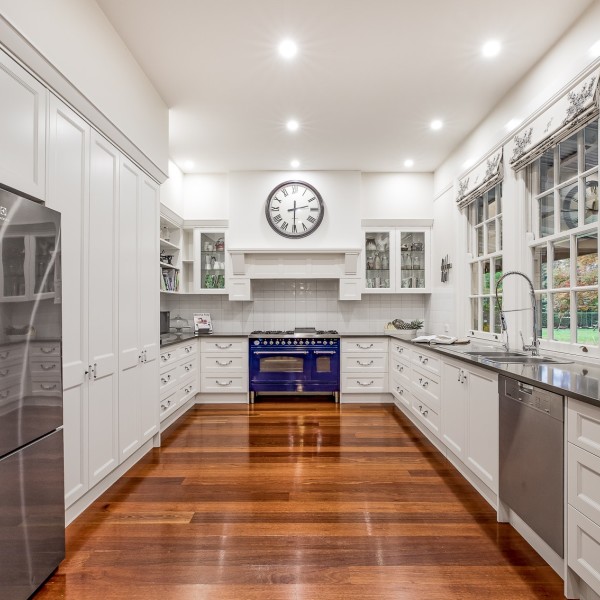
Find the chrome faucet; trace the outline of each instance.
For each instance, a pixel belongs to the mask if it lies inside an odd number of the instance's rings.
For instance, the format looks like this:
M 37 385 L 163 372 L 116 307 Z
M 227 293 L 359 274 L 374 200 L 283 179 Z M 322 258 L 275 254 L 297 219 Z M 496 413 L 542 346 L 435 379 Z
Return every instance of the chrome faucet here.
M 531 301 L 532 305 L 531 308 L 533 315 L 533 335 L 531 344 L 526 344 L 521 330 L 519 333 L 522 341 L 522 347 L 523 351 L 530 351 L 533 356 L 539 356 L 539 341 L 537 331 L 537 310 L 536 301 L 533 283 L 527 275 L 519 271 L 506 271 L 499 279 L 496 284 L 495 293 L 496 306 L 500 313 L 501 325 L 502 331 L 506 333 L 506 341 L 505 346 L 508 351 L 508 335 L 507 326 L 505 318 L 505 312 L 517 312 L 530 309 L 528 308 L 516 309 L 509 311 L 503 311 L 499 300 L 498 293 L 499 287 L 502 281 L 507 277 L 511 275 L 518 275 L 524 278 L 528 282 Z

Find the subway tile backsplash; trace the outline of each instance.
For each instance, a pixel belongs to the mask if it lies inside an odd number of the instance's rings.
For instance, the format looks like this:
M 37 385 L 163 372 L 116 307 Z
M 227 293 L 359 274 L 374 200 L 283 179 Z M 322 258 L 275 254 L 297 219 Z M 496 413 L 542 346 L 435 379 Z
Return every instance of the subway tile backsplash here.
M 172 319 L 179 314 L 193 325 L 193 312 L 210 312 L 214 331 L 226 333 L 248 333 L 254 330 L 285 329 L 312 325 L 318 329 L 335 329 L 343 333 L 352 332 L 365 332 L 380 333 L 388 322 L 396 318 L 407 320 L 419 319 L 424 320 L 426 296 L 402 294 L 364 294 L 361 301 L 338 301 L 338 282 L 334 280 L 255 280 L 253 284 L 253 302 L 230 302 L 227 295 L 202 295 L 198 294 L 176 295 L 161 295 L 161 310 L 170 310 Z

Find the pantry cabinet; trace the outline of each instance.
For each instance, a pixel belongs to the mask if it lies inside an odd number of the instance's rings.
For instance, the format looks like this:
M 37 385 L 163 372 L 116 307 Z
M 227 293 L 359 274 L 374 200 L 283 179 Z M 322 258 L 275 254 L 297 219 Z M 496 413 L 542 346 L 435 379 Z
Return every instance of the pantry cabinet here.
M 429 293 L 431 289 L 430 246 L 430 228 L 406 228 L 369 228 L 364 231 L 363 258 L 364 286 L 363 293 Z
M 49 93 L 44 86 L 7 55 L 0 51 L 0 96 L 2 100 L 2 109 L 0 113 L 0 180 L 3 184 L 21 192 L 42 200 L 46 199 L 46 118 Z

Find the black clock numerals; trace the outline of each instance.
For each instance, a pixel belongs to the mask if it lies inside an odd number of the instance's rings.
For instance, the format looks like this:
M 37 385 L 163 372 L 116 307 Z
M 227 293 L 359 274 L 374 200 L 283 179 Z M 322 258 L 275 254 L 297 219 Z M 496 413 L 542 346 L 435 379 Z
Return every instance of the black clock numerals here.
M 309 203 L 317 200 L 318 199 L 314 196 L 308 200 Z
M 282 192 L 284 195 L 284 197 L 287 197 L 288 195 L 287 189 L 285 187 L 284 189 L 283 187 Z
M 280 225 L 281 230 L 286 231 L 288 227 L 288 222 L 286 221 L 284 221 L 281 226 Z
M 271 211 L 275 212 L 280 210 L 280 208 L 276 206 L 271 206 L 270 209 Z
M 294 184 L 293 186 L 292 184 L 292 193 L 294 194 L 298 192 L 298 185 Z
M 303 223 L 302 222 L 303 231 L 307 231 L 307 228 L 305 224 Z
M 276 215 L 273 219 L 273 221 L 276 223 L 278 223 L 283 220 L 282 219 L 281 215 Z
M 293 224 L 292 227 L 292 233 L 297 233 L 297 228 L 296 224 Z
M 307 221 L 311 223 L 315 223 L 316 221 L 316 219 L 311 215 L 310 214 L 307 218 Z
M 319 208 L 317 207 L 312 207 L 311 206 L 310 211 L 314 211 L 318 212 L 319 210 Z

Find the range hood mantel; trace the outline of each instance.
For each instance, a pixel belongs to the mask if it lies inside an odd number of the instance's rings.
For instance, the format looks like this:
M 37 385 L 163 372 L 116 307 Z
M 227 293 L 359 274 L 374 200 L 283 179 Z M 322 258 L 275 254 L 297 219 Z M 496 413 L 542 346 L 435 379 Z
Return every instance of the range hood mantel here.
M 273 279 L 320 278 L 335 279 L 358 276 L 358 260 L 361 252 L 360 248 L 287 249 L 279 249 L 253 248 L 251 249 L 229 249 L 233 276 L 254 279 Z

